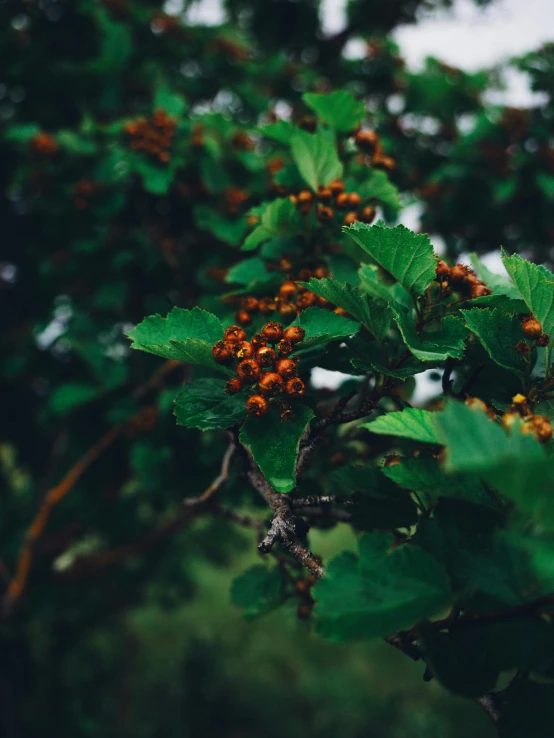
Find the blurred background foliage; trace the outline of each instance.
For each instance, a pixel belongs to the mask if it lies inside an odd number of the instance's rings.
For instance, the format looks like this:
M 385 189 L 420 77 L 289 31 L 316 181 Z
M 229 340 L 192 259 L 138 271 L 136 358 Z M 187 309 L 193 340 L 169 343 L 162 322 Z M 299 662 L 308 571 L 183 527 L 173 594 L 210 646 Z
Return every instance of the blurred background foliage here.
M 493 252 L 501 244 L 543 262 L 552 262 L 554 177 L 553 115 L 554 45 L 514 61 L 541 99 L 533 108 L 521 110 L 490 104 L 488 93 L 500 85 L 501 69 L 468 74 L 431 58 L 420 73 L 408 70 L 388 33 L 400 24 L 416 22 L 420 12 L 452 4 L 446 0 L 349 0 L 346 29 L 330 37 L 323 34 L 316 0 L 226 0 L 228 21 L 220 26 L 194 26 L 156 0 L 4 0 L 0 5 L 0 330 L 3 354 L 0 370 L 0 523 L 2 585 L 7 588 L 29 526 L 45 493 L 100 439 L 114 431 L 113 439 L 55 511 L 37 544 L 27 588 L 0 621 L 0 734 L 13 738 L 44 735 L 99 736 L 336 736 L 492 736 L 492 729 L 479 709 L 422 682 L 422 667 L 384 645 L 333 646 L 313 639 L 294 608 L 248 622 L 229 603 L 230 581 L 256 559 L 252 537 L 218 517 L 189 522 L 180 514 L 182 497 L 197 495 L 209 484 L 226 445 L 218 433 L 200 434 L 175 427 L 171 402 L 185 370 L 177 368 L 150 381 L 159 364 L 155 358 L 129 351 L 123 331 L 152 312 L 165 313 L 173 306 L 214 305 L 247 227 L 246 211 L 277 187 L 271 146 L 256 139 L 256 127 L 279 117 L 305 117 L 301 94 L 346 88 L 364 100 L 388 152 L 398 163 L 392 175 L 405 204 L 419 207 L 422 228 L 442 239 L 446 253 Z M 262 508 L 236 471 L 222 498 L 257 515 Z M 323 555 L 345 546 L 343 530 L 317 532 Z M 343 53 L 352 38 L 363 38 L 366 54 L 352 60 Z M 148 147 L 138 145 L 137 121 L 150 126 Z

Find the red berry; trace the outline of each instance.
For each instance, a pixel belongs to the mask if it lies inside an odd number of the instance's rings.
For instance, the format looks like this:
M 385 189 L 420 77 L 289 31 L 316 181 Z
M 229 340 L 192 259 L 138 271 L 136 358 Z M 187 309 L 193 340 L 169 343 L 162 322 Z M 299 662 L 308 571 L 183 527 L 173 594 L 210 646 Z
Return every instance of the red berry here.
M 292 281 L 286 281 L 280 286 L 279 290 L 279 294 L 284 300 L 288 300 L 293 298 L 296 294 L 297 289 L 296 284 Z
M 301 379 L 297 378 L 290 378 L 286 383 L 285 387 L 286 393 L 289 397 L 294 398 L 299 398 L 303 396 L 306 388 L 304 383 Z
M 235 378 L 228 381 L 225 388 L 225 392 L 230 395 L 233 395 L 241 391 L 242 387 L 242 383 L 240 379 Z
M 355 136 L 355 143 L 358 148 L 367 153 L 373 153 L 378 143 L 378 136 L 374 131 L 370 130 L 360 130 Z
M 275 322 L 269 322 L 263 327 L 262 331 L 262 335 L 271 343 L 276 343 L 282 339 L 283 333 L 283 328 L 282 324 Z
M 252 322 L 252 316 L 246 310 L 241 310 L 236 313 L 235 316 L 236 321 L 241 325 L 249 326 Z
M 246 409 L 248 414 L 255 417 L 259 417 L 266 414 L 269 409 L 269 403 L 263 396 L 259 395 L 252 395 L 247 401 L 246 405 Z
M 435 271 L 438 281 L 440 281 L 448 279 L 450 275 L 450 269 L 448 265 L 444 261 L 439 259 L 437 263 Z
M 267 341 L 264 336 L 260 334 L 256 334 L 252 337 L 251 342 L 255 349 L 257 349 L 263 346 L 266 346 L 267 342 Z
M 349 226 L 356 222 L 358 220 L 358 216 L 356 212 L 349 212 L 344 216 L 343 223 L 345 226 Z
M 236 325 L 231 325 L 225 330 L 224 335 L 224 340 L 233 343 L 237 343 L 246 340 L 246 333 L 240 326 Z
M 277 372 L 268 372 L 262 376 L 258 383 L 258 388 L 261 394 L 267 397 L 275 397 L 281 393 L 284 389 L 284 382 L 282 377 Z
M 214 360 L 217 364 L 224 365 L 230 364 L 233 360 L 232 345 L 223 341 L 219 341 L 212 347 L 212 356 Z
M 362 200 L 361 196 L 358 193 L 354 192 L 348 194 L 348 203 L 350 208 L 354 210 L 358 208 L 361 204 Z
M 349 210 L 350 206 L 349 194 L 342 192 L 337 195 L 335 203 L 337 208 L 340 210 Z
M 332 195 L 336 197 L 340 193 L 344 192 L 345 187 L 343 181 L 339 179 L 334 179 L 336 180 L 331 181 L 328 186 L 331 191 Z
M 375 207 L 369 206 L 365 206 L 361 211 L 359 217 L 360 221 L 364 222 L 364 223 L 368 224 L 372 223 L 376 216 L 377 212 Z
M 257 381 L 261 375 L 261 366 L 253 359 L 246 359 L 241 361 L 237 367 L 237 375 L 243 382 L 251 384 Z
M 536 340 L 541 336 L 542 332 L 542 327 L 539 321 L 533 318 L 532 318 L 525 321 L 522 325 L 522 331 L 525 338 L 532 340 Z
M 257 349 L 255 356 L 256 360 L 260 365 L 262 367 L 267 368 L 273 366 L 274 363 L 277 357 L 276 351 L 272 348 L 264 345 Z
M 305 337 L 305 329 L 298 326 L 291 326 L 286 328 L 283 334 L 283 338 L 289 341 L 293 344 L 299 343 L 303 341 Z
M 450 269 L 449 276 L 450 281 L 453 285 L 458 286 L 463 285 L 465 282 L 469 272 L 469 270 L 467 266 L 461 264 L 457 264 Z
M 297 370 L 297 366 L 296 362 L 292 359 L 288 358 L 279 358 L 275 364 L 275 371 L 280 375 L 286 380 L 290 379 L 296 376 Z
M 277 347 L 281 356 L 286 356 L 293 352 L 293 345 L 288 339 L 283 339 L 278 343 Z
M 251 342 L 245 341 L 241 341 L 241 342 L 233 344 L 233 354 L 236 360 L 241 360 L 253 358 L 255 351 L 255 349 Z
M 471 298 L 474 299 L 480 297 L 487 296 L 491 294 L 491 290 L 482 283 L 479 283 L 472 286 L 471 291 Z

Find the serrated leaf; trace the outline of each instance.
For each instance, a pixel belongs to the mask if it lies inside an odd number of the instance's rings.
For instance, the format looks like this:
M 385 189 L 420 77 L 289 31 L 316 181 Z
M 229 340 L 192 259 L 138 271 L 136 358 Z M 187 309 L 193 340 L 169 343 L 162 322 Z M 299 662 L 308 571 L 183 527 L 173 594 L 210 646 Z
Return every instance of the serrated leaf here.
M 232 604 L 245 610 L 247 616 L 258 615 L 270 611 L 280 604 L 283 599 L 283 579 L 278 567 L 269 567 L 262 565 L 257 565 L 251 567 L 233 581 L 230 594 Z
M 483 309 L 461 310 L 460 312 L 469 328 L 479 339 L 491 358 L 496 363 L 521 377 L 525 377 L 528 364 L 523 357 L 516 352 L 516 344 L 522 339 L 521 322 L 515 314 L 508 314 L 498 309 L 494 310 Z
M 513 499 L 523 512 L 527 512 L 541 525 L 551 528 L 554 524 L 554 502 L 549 491 L 554 475 L 554 467 L 551 460 L 545 455 L 543 447 L 534 437 L 522 434 L 518 426 L 507 432 L 478 408 L 471 408 L 462 403 L 450 400 L 443 411 L 434 414 L 434 421 L 437 432 L 447 448 L 446 469 L 452 472 L 464 472 L 476 474 L 496 489 Z
M 454 316 L 447 316 L 441 319 L 440 324 L 431 324 L 424 327 L 421 333 L 417 333 L 415 321 L 409 312 L 391 307 L 391 311 L 406 344 L 413 355 L 422 361 L 440 362 L 448 357 L 457 358 L 462 358 L 465 350 L 465 340 L 468 334 L 468 330 L 461 318 Z
M 291 153 L 301 175 L 312 190 L 316 191 L 319 186 L 327 186 L 333 179 L 342 177 L 343 171 L 343 166 L 338 156 L 334 142 L 326 137 L 319 131 L 312 134 L 302 130 L 296 130 L 291 138 Z
M 334 641 L 348 641 L 363 638 L 372 638 L 385 636 L 432 616 L 448 603 L 450 595 L 445 573 L 441 565 L 424 551 L 407 543 L 392 550 L 393 536 L 376 533 L 363 535 L 359 543 L 359 557 L 347 552 L 340 554 L 328 564 L 326 578 L 318 582 L 313 591 L 316 599 L 315 614 L 318 634 Z
M 316 307 L 311 307 L 301 312 L 291 325 L 302 327 L 306 332 L 304 340 L 301 344 L 298 344 L 298 348 L 302 350 L 329 343 L 331 341 L 353 335 L 359 330 L 360 324 L 335 313 L 331 311 Z
M 363 530 L 389 530 L 402 527 L 408 528 L 416 523 L 418 519 L 418 513 L 417 508 L 409 493 L 397 487 L 384 477 L 379 470 L 368 466 L 356 465 L 349 465 L 333 472 L 328 479 L 334 495 L 344 492 L 349 495 L 355 494 L 350 505 L 346 508 L 351 515 L 350 523 L 356 528 Z
M 382 349 L 376 342 L 371 342 L 359 340 L 349 341 L 349 347 L 355 356 L 351 362 L 353 367 L 365 372 L 376 372 L 402 380 L 406 380 L 408 378 L 433 368 L 433 364 L 425 363 L 420 361 L 413 356 L 409 356 L 402 361 L 397 367 L 394 360 L 387 362 Z
M 523 259 L 518 254 L 508 257 L 502 250 L 502 260 L 512 280 L 518 288 L 520 294 L 530 311 L 541 324 L 544 333 L 552 337 L 554 332 L 554 274 L 541 265 L 537 265 Z
M 299 283 L 312 292 L 328 300 L 337 306 L 342 308 L 366 326 L 370 333 L 380 342 L 384 340 L 390 328 L 391 316 L 386 303 L 371 297 L 349 284 L 343 284 L 332 278 L 317 279 L 313 278 L 308 282 Z
M 442 437 L 438 431 L 435 422 L 436 413 L 416 408 L 407 408 L 401 411 L 390 412 L 361 426 L 374 433 L 401 437 L 424 443 L 443 444 Z
M 151 353 L 166 358 L 204 365 L 228 373 L 226 369 L 214 362 L 212 356 L 212 347 L 215 342 L 222 339 L 223 329 L 220 320 L 214 315 L 197 307 L 189 310 L 174 307 L 165 319 L 159 315 L 149 316 L 127 334 L 132 341 L 131 348 Z
M 401 225 L 391 228 L 378 224 L 372 226 L 357 221 L 350 226 L 342 229 L 383 268 L 391 274 L 414 297 L 423 294 L 435 276 L 436 261 L 433 254 L 433 248 L 427 234 L 416 234 Z
M 277 408 L 272 405 L 270 412 L 260 418 L 254 417 L 248 417 L 240 430 L 240 441 L 251 450 L 252 455 L 265 477 L 277 492 L 282 493 L 291 492 L 295 486 L 296 465 L 300 441 L 309 423 L 314 416 L 313 412 L 308 406 L 296 404 L 294 408 L 294 418 L 288 422 L 281 421 Z
M 472 252 L 470 256 L 471 263 L 478 277 L 484 281 L 487 286 L 491 289 L 494 295 L 504 295 L 509 298 L 515 300 L 520 300 L 520 294 L 516 286 L 510 280 L 508 276 L 499 275 L 489 270 L 483 262 L 479 260 L 478 254 Z
M 246 414 L 245 405 L 246 399 L 242 394 L 230 396 L 225 394 L 225 382 L 217 379 L 202 378 L 185 385 L 176 398 L 174 412 L 178 424 L 190 428 L 197 428 L 203 431 L 228 428 L 242 421 Z
M 356 100 L 352 94 L 345 90 L 338 90 L 329 94 L 306 93 L 301 97 L 308 107 L 315 112 L 318 118 L 338 133 L 350 133 L 365 118 L 365 107 L 363 102 Z

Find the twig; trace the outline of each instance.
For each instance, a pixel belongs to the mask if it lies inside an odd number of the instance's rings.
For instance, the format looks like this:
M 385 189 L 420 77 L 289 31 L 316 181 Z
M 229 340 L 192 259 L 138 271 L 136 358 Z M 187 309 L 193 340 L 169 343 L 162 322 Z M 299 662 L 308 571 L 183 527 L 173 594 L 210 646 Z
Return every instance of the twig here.
M 482 707 L 485 712 L 490 718 L 492 722 L 496 725 L 500 722 L 500 714 L 494 699 L 494 694 L 487 694 L 480 697 L 474 699 L 475 703 Z
M 352 517 L 351 513 L 344 510 L 328 508 L 327 506 L 310 506 L 304 508 L 302 507 L 296 508 L 296 512 L 300 515 L 307 517 L 331 520 L 335 520 L 341 522 L 348 522 Z
M 312 495 L 304 498 L 292 498 L 291 503 L 294 508 L 300 507 L 319 506 L 325 504 L 330 504 L 334 503 L 339 504 L 353 504 L 353 502 L 350 498 L 331 495 L 324 495 L 320 496 L 316 495 Z
M 119 423 L 114 426 L 91 447 L 70 469 L 59 483 L 47 491 L 40 507 L 27 530 L 20 551 L 14 574 L 7 589 L 3 603 L 3 610 L 5 615 L 9 614 L 23 593 L 26 586 L 33 560 L 35 547 L 47 524 L 53 510 L 72 489 L 84 473 L 92 464 L 119 436 L 127 424 Z M 158 387 L 168 373 L 181 363 L 171 360 L 164 363 L 147 382 L 135 390 L 133 397 L 138 400 L 149 391 Z
M 212 496 L 228 478 L 231 459 L 236 449 L 236 445 L 233 437 L 224 455 L 221 466 L 221 469 L 219 474 L 200 497 L 185 499 L 183 504 L 188 507 L 195 506 L 203 503 L 210 499 Z
M 250 468 L 248 472 L 248 478 L 253 486 L 261 495 L 273 511 L 273 517 L 267 534 L 258 547 L 260 553 L 269 553 L 276 542 L 280 541 L 283 546 L 292 556 L 297 561 L 318 578 L 323 578 L 324 570 L 320 562 L 304 545 L 301 541 L 309 529 L 309 525 L 305 521 L 293 514 L 290 498 L 276 492 L 265 478 L 254 461 L 250 459 Z
M 163 541 L 171 535 L 184 527 L 197 516 L 213 510 L 245 525 L 248 518 L 213 503 L 212 498 L 216 490 L 228 479 L 230 462 L 236 446 L 233 438 L 224 455 L 219 474 L 202 495 L 185 501 L 181 512 L 170 520 L 136 540 L 108 551 L 89 555 L 78 559 L 73 566 L 61 575 L 67 578 L 80 578 L 88 576 L 111 565 L 119 563 Z M 248 524 L 257 529 L 261 529 L 262 523 L 257 526 L 255 521 L 248 519 Z

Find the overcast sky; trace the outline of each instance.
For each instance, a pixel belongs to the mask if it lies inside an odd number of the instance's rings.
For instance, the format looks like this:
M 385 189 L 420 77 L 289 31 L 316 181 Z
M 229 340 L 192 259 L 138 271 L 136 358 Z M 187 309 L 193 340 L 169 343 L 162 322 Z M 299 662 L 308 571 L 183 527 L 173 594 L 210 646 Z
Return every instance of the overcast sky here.
M 411 68 L 420 68 L 426 56 L 435 56 L 448 63 L 470 70 L 494 65 L 505 59 L 536 48 L 546 41 L 554 40 L 554 0 L 496 0 L 491 7 L 483 10 L 478 8 L 469 0 L 457 0 L 454 10 L 434 13 L 416 25 L 401 27 L 394 35 Z M 335 33 L 343 27 L 345 22 L 344 11 L 346 0 L 322 0 L 324 29 L 329 33 Z M 199 22 L 217 23 L 222 19 L 221 0 L 202 0 L 188 13 L 192 20 Z M 509 89 L 502 101 L 515 105 L 529 104 L 533 98 L 527 89 L 526 79 L 512 72 L 508 80 Z M 168 0 L 168 6 L 182 7 L 182 0 Z M 356 54 L 356 46 L 353 42 L 349 51 Z

